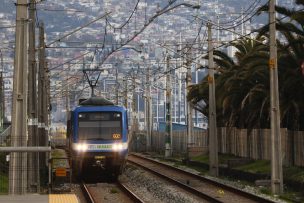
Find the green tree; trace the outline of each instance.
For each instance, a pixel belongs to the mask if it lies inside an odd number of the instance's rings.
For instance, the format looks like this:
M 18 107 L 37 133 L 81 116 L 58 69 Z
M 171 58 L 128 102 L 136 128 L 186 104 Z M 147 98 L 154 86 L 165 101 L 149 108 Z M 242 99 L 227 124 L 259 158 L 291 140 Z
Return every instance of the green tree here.
M 261 42 L 265 39 L 261 37 L 256 39 L 244 39 L 231 43 L 230 46 L 236 47 L 235 59 L 230 58 L 227 54 L 221 51 L 214 51 L 215 61 L 219 68 L 215 78 L 216 82 L 216 90 L 217 112 L 219 125 L 224 126 L 233 126 L 245 128 L 250 127 L 266 123 L 264 122 L 257 122 L 267 109 L 265 109 L 266 106 L 261 104 L 269 102 L 269 98 L 266 97 L 268 84 L 265 76 L 267 69 L 268 54 L 266 46 Z M 200 84 L 192 86 L 188 98 L 194 103 L 204 98 L 206 101 L 208 97 L 208 85 L 206 79 Z M 259 61 L 255 59 L 259 57 Z
M 228 45 L 236 48 L 236 52 L 234 58 L 230 58 L 226 53 L 218 50 L 214 51 L 215 61 L 219 68 L 215 78 L 216 82 L 216 101 L 218 125 L 223 126 L 233 126 L 243 128 L 269 128 L 270 122 L 269 72 L 268 63 L 269 58 L 268 33 L 268 24 L 259 30 L 259 35 L 254 39 L 241 39 Z M 276 7 L 277 12 L 285 16 L 277 20 L 277 27 L 281 34 L 280 41 L 278 41 L 278 63 L 279 85 L 280 100 L 281 120 L 281 126 L 293 130 L 304 130 L 304 41 L 304 12 L 301 10 L 288 9 L 281 7 Z M 208 102 L 208 84 L 206 79 L 199 84 L 191 86 L 188 99 L 194 104 L 202 99 Z M 296 3 L 300 5 L 304 5 L 304 0 L 297 0 Z M 261 7 L 260 12 L 266 11 L 268 7 Z M 208 105 L 203 111 L 207 115 Z

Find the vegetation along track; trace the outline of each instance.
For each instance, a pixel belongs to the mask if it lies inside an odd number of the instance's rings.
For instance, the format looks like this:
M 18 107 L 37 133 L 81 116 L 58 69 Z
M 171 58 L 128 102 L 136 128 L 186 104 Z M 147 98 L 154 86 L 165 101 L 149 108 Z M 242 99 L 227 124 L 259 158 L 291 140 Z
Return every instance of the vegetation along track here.
M 132 201 L 129 202 L 139 203 L 143 203 L 144 201 L 142 200 L 125 185 L 122 183 L 118 181 L 113 184 L 114 185 L 124 194 L 123 198 L 128 198 Z M 81 189 L 85 199 L 87 203 L 95 203 L 104 202 L 98 198 L 100 197 L 95 196 L 93 190 L 92 192 L 92 187 L 87 184 L 83 182 L 81 184 Z
M 137 154 L 129 154 L 128 158 L 128 162 L 132 164 L 136 165 L 149 171 L 176 184 L 194 194 L 208 201 L 215 202 L 237 202 L 244 203 L 253 202 L 257 202 L 274 203 L 274 201 L 266 199 L 227 185 L 218 182 L 177 168 L 154 160 Z

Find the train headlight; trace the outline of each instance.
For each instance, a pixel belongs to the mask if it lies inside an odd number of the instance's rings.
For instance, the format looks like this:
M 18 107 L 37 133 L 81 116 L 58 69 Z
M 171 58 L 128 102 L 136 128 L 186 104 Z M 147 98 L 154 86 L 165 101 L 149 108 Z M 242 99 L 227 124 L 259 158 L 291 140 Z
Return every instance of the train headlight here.
M 115 143 L 114 145 L 113 143 L 112 149 L 115 151 L 119 151 L 123 150 L 123 144 L 121 143 Z
M 88 145 L 83 143 L 79 143 L 81 144 L 76 144 L 75 149 L 78 151 L 86 151 L 88 149 Z

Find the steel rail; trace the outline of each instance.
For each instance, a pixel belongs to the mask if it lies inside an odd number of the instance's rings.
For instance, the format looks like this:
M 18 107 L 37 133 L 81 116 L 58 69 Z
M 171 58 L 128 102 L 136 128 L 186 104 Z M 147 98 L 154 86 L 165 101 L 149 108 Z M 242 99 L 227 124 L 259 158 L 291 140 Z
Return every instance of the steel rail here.
M 95 203 L 97 202 L 94 198 L 90 192 L 88 187 L 87 186 L 83 181 L 81 184 L 81 189 L 85 198 L 88 203 Z
M 133 156 L 138 158 L 143 159 L 156 164 L 166 167 L 170 169 L 175 170 L 179 172 L 192 177 L 196 179 L 201 181 L 206 182 L 215 186 L 220 187 L 226 190 L 254 201 L 258 202 L 271 203 L 275 203 L 275 201 L 267 199 L 239 189 L 210 179 L 204 177 L 187 171 L 183 170 L 167 164 L 163 163 L 160 162 L 144 156 L 132 153 L 133 154 L 129 154 L 129 156 Z M 128 160 L 128 161 L 133 163 L 139 166 L 144 168 L 145 167 L 141 165 Z M 153 171 L 152 169 L 148 169 L 146 170 Z
M 126 160 L 130 163 L 140 167 L 154 174 L 163 178 L 176 185 L 177 185 L 187 191 L 199 197 L 211 202 L 218 203 L 223 203 L 223 201 L 220 201 L 220 200 L 213 197 L 198 190 L 194 188 L 176 180 L 158 172 L 152 169 L 135 162 L 130 160 Z M 140 158 L 142 158 L 141 156 Z
M 117 184 L 120 189 L 131 199 L 134 201 L 132 202 L 139 203 L 143 203 L 145 202 L 141 199 L 134 193 L 124 184 L 119 181 L 118 180 Z

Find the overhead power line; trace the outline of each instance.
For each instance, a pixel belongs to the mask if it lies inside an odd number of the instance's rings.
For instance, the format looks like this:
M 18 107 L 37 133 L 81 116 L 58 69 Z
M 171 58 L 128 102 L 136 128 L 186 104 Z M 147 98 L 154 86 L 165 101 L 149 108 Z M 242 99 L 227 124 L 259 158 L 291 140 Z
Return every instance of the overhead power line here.
M 91 21 L 88 23 L 74 30 L 69 33 L 68 33 L 57 39 L 52 42 L 49 43 L 45 46 L 48 47 L 53 44 L 57 42 L 61 42 L 59 41 L 73 34 L 86 27 L 94 23 L 99 20 L 104 18 L 112 12 L 108 12 L 110 13 L 106 13 L 99 17 L 98 17 L 92 21 Z

